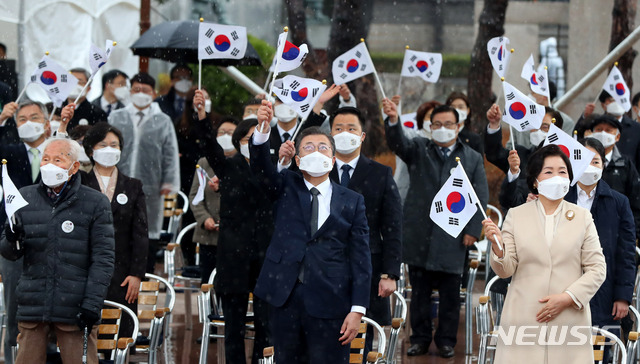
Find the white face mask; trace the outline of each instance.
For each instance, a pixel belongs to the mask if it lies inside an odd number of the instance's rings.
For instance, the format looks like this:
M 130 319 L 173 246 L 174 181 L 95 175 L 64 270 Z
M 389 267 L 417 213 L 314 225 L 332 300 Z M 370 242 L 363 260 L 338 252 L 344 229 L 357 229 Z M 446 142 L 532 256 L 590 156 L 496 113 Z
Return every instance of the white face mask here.
M 296 111 L 287 105 L 283 104 L 277 104 L 274 109 L 274 114 L 275 118 L 279 121 L 284 123 L 288 123 L 297 120 L 297 115 Z
M 435 130 L 430 131 L 432 132 L 431 133 L 433 140 L 439 143 L 447 143 L 453 140 L 456 136 L 456 131 L 454 130 L 443 127 L 440 128 Z
M 464 121 L 466 121 L 468 115 L 466 111 L 458 109 L 455 110 L 457 111 L 459 118 L 459 123 L 464 123 Z
M 595 132 L 590 135 L 589 138 L 593 138 L 601 142 L 605 148 L 607 148 L 615 144 L 616 135 L 613 135 L 604 131 L 599 131 L 601 132 Z
M 328 173 L 332 170 L 333 166 L 332 158 L 326 156 L 317 151 L 300 158 L 299 169 L 306 172 L 310 175 L 314 177 L 320 177 Z
M 101 165 L 106 167 L 110 167 L 114 166 L 119 162 L 121 154 L 121 150 L 111 147 L 105 147 L 100 149 L 94 150 L 93 154 L 93 158 L 95 162 Z
M 570 183 L 569 179 L 564 177 L 558 176 L 553 177 L 542 181 L 543 182 L 538 181 L 538 185 L 537 189 L 540 194 L 550 200 L 555 201 L 563 198 L 568 192 Z
M 36 140 L 41 137 L 44 133 L 44 124 L 36 122 L 28 121 L 18 127 L 18 132 L 20 139 L 26 142 L 32 142 Z
M 177 81 L 174 86 L 175 90 L 181 93 L 186 93 L 191 89 L 192 85 L 193 85 L 191 80 L 187 79 L 182 79 L 178 81 Z
M 114 89 L 114 95 L 117 99 L 118 101 L 123 102 L 123 103 L 128 102 L 130 95 L 130 91 L 129 87 L 125 86 L 121 86 Z
M 614 101 L 606 106 L 606 112 L 611 115 L 617 117 L 619 117 L 623 115 L 625 111 L 623 107 L 618 102 Z
M 51 163 L 48 163 L 40 168 L 41 177 L 44 184 L 49 187 L 54 188 L 59 186 L 66 182 L 69 178 L 69 170 L 72 168 L 70 167 L 68 171 Z
M 131 100 L 133 104 L 137 107 L 141 108 L 145 108 L 150 105 L 153 100 L 152 96 L 145 93 L 140 92 L 131 95 Z
M 342 132 L 334 136 L 336 147 L 336 151 L 342 154 L 349 154 L 353 152 L 360 147 L 361 143 L 361 139 L 362 135 L 359 136 L 348 132 Z
M 247 159 L 250 159 L 249 145 L 248 143 L 246 144 L 241 144 L 240 146 L 240 150 L 241 154 Z
M 82 92 L 82 96 L 85 96 L 86 94 L 86 89 L 83 93 L 83 88 L 85 87 L 78 84 L 77 84 L 73 90 L 69 93 L 68 98 L 73 99 L 75 100 Z
M 223 134 L 223 135 L 217 137 L 216 139 L 218 143 L 222 148 L 225 152 L 230 152 L 234 150 L 235 148 L 233 145 L 232 140 L 232 136 L 227 134 Z
M 601 179 L 603 170 L 593 165 L 589 165 L 585 171 L 583 173 L 579 179 L 579 183 L 580 182 L 586 186 L 590 186 L 596 183 Z
M 530 141 L 532 145 L 537 146 L 542 142 L 544 141 L 547 135 L 547 133 L 541 130 L 538 130 L 530 132 Z

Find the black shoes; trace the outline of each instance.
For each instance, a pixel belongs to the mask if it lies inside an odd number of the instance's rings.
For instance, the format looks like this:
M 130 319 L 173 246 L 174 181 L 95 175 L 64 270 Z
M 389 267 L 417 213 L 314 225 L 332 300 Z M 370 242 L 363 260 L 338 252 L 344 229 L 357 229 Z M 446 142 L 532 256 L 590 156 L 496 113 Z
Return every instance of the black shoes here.
M 427 353 L 428 351 L 428 346 L 429 345 L 416 343 L 417 344 L 412 344 L 407 351 L 407 355 L 410 356 L 414 356 L 423 355 Z
M 439 348 L 438 349 L 438 354 L 443 358 L 450 358 L 454 356 L 455 354 L 454 348 L 450 346 L 443 346 Z

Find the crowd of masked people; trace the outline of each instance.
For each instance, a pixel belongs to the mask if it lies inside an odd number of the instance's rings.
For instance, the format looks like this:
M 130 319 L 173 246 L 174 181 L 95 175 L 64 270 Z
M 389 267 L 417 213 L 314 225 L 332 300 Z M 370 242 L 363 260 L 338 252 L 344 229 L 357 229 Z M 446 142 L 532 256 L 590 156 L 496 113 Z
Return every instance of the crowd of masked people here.
M 250 100 L 236 117 L 219 115 L 213 108 L 208 91 L 194 88 L 191 68 L 177 64 L 170 73 L 172 87 L 166 95 L 157 97 L 155 79 L 146 73 L 129 76 L 115 69 L 102 75 L 102 95 L 91 102 L 81 92 L 90 75 L 81 67 L 70 71 L 80 82 L 64 106 L 51 116 L 46 105 L 27 100 L 3 104 L 0 116 L 0 158 L 7 160 L 8 175 L 28 203 L 8 221 L 3 211 L 0 268 L 8 314 L 4 362 L 13 363 L 11 348 L 21 332 L 17 363 L 44 362 L 49 334 L 54 331 L 63 361 L 76 362 L 82 353 L 83 328 L 90 330 L 88 363 L 96 363 L 96 326 L 104 298 L 136 308 L 137 292 L 146 272 L 154 273 L 162 238 L 164 197 L 182 190 L 192 200 L 203 191 L 201 203 L 193 204 L 182 220 L 183 227 L 196 221 L 194 234 L 181 242 L 185 258 L 193 263 L 194 245 L 199 244 L 202 283 L 216 270 L 215 291 L 221 301 L 225 323 L 225 351 L 228 364 L 246 362 L 244 342 L 249 295 L 252 291 L 256 338 L 251 362 L 256 363 L 265 346 L 275 345 L 277 363 L 346 362 L 362 316 L 366 316 L 385 326 L 391 324 L 390 297 L 397 288 L 401 262 L 406 264 L 411 287 L 409 356 L 428 354 L 432 340 L 440 357 L 455 356 L 460 313 L 460 293 L 470 248 L 482 238 L 482 229 L 500 232 L 478 212 L 456 238 L 434 224 L 425 211 L 460 160 L 483 207 L 489 202 L 489 190 L 484 159 L 506 173 L 498 197 L 509 222 L 524 206 L 540 206 L 541 230 L 528 233 L 557 250 L 560 227 L 546 220 L 569 208 L 592 219 L 599 241 L 592 275 L 585 274 L 576 280 L 592 279 L 590 289 L 566 288 L 551 293 L 563 296 L 540 304 L 551 320 L 577 307 L 590 306 L 590 325 L 623 325 L 618 335 L 629 331 L 628 314 L 634 287 L 636 238 L 640 224 L 640 126 L 605 91 L 598 97 L 604 114 L 595 114 L 595 104 L 588 104 L 577 121 L 550 106 L 549 98 L 531 92 L 531 97 L 547 109 L 540 129 L 515 135 L 505 147 L 500 107 L 495 103 L 489 110 L 471 110 L 465 93 L 452 92 L 443 104 L 433 99 L 417 107 L 417 129 L 405 128 L 399 120 L 400 96 L 382 101 L 386 143 L 396 157 L 391 168 L 361 153 L 367 123 L 347 85 L 328 87 L 304 122 L 290 106 L 260 98 Z M 575 185 L 570 187 L 571 165 L 552 146 L 542 147 L 551 123 L 577 138 L 596 156 Z M 515 232 L 503 230 L 504 253 L 491 238 L 494 271 L 518 284 L 512 263 L 515 252 L 525 255 Z M 478 135 L 466 124 L 472 113 L 486 113 L 487 127 Z M 339 108 L 328 114 L 325 103 L 338 96 Z M 437 316 L 432 312 L 432 291 L 438 290 L 439 302 Z M 504 293 L 510 283 L 505 278 L 495 289 Z M 634 113 L 640 112 L 640 94 L 633 98 Z M 367 350 L 371 349 L 373 335 L 367 335 Z M 198 179 L 197 164 L 207 173 Z M 558 157 L 565 167 L 550 165 Z

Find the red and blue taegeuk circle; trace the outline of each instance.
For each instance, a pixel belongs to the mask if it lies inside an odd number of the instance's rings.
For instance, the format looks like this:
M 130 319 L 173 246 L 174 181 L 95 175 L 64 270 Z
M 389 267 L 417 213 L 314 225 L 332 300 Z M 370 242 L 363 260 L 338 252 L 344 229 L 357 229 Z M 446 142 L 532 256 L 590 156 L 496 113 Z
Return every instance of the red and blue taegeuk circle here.
M 299 56 L 300 52 L 299 48 L 293 44 L 288 41 L 286 41 L 284 48 L 282 58 L 289 61 L 296 59 Z
M 217 36 L 216 36 L 214 40 L 214 45 L 217 50 L 221 52 L 227 51 L 230 47 L 230 41 L 228 37 L 225 35 L 221 34 Z
M 348 72 L 352 73 L 358 70 L 359 66 L 358 60 L 352 59 L 347 62 L 347 66 L 346 67 Z
M 538 85 L 538 83 L 536 79 L 536 75 L 535 73 L 533 74 L 532 75 L 530 79 L 531 84 L 536 85 Z
M 297 91 L 292 91 L 291 96 L 294 101 L 299 102 L 305 100 L 308 95 L 308 89 L 305 87 L 296 92 Z
M 617 83 L 615 86 L 616 91 L 617 95 L 621 96 L 625 94 L 626 91 L 625 86 L 621 83 Z
M 466 203 L 464 198 L 463 195 L 458 192 L 451 192 L 447 197 L 446 201 L 447 207 L 451 213 L 459 213 L 464 210 Z
M 511 117 L 518 120 L 523 118 L 526 114 L 526 109 L 525 105 L 520 102 L 515 102 L 509 106 L 509 113 Z
M 416 63 L 416 66 L 420 72 L 424 73 L 428 68 L 428 66 L 429 66 L 427 62 L 423 60 L 421 60 Z
M 405 121 L 403 124 L 405 127 L 413 129 L 415 128 L 415 124 L 414 121 L 408 120 L 410 121 Z
M 503 46 L 500 46 L 497 57 L 499 61 L 502 61 L 503 55 Z
M 57 77 L 55 73 L 50 71 L 45 71 L 41 74 L 40 79 L 42 83 L 49 86 L 55 84 L 57 81 Z

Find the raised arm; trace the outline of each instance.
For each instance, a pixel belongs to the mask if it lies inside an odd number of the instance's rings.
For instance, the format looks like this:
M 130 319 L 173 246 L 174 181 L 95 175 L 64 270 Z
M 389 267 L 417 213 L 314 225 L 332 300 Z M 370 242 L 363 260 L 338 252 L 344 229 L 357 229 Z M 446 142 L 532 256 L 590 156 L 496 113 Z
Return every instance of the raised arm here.
M 395 103 L 388 99 L 383 99 L 383 111 L 388 117 L 385 123 L 385 131 L 387 143 L 391 150 L 408 165 L 411 164 L 414 151 L 417 147 L 414 141 L 407 138 L 402 131 L 398 116 L 397 107 Z
M 209 164 L 218 176 L 222 179 L 226 172 L 226 158 L 224 154 L 224 151 L 217 141 L 212 124 L 206 116 L 206 112 L 204 110 L 204 96 L 201 90 L 195 90 L 194 103 L 198 109 L 198 113 L 199 121 L 195 123 L 197 134 L 200 135 L 200 151 L 202 156 L 206 157 Z
M 269 122 L 273 116 L 273 110 L 270 101 L 263 100 L 257 114 L 259 122 L 250 141 L 250 163 L 252 172 L 257 176 L 259 181 L 267 192 L 271 200 L 276 200 L 281 194 L 284 179 L 283 174 L 278 173 L 277 169 L 271 161 L 269 147 L 269 141 L 270 129 Z M 282 172 L 286 173 L 286 169 Z

